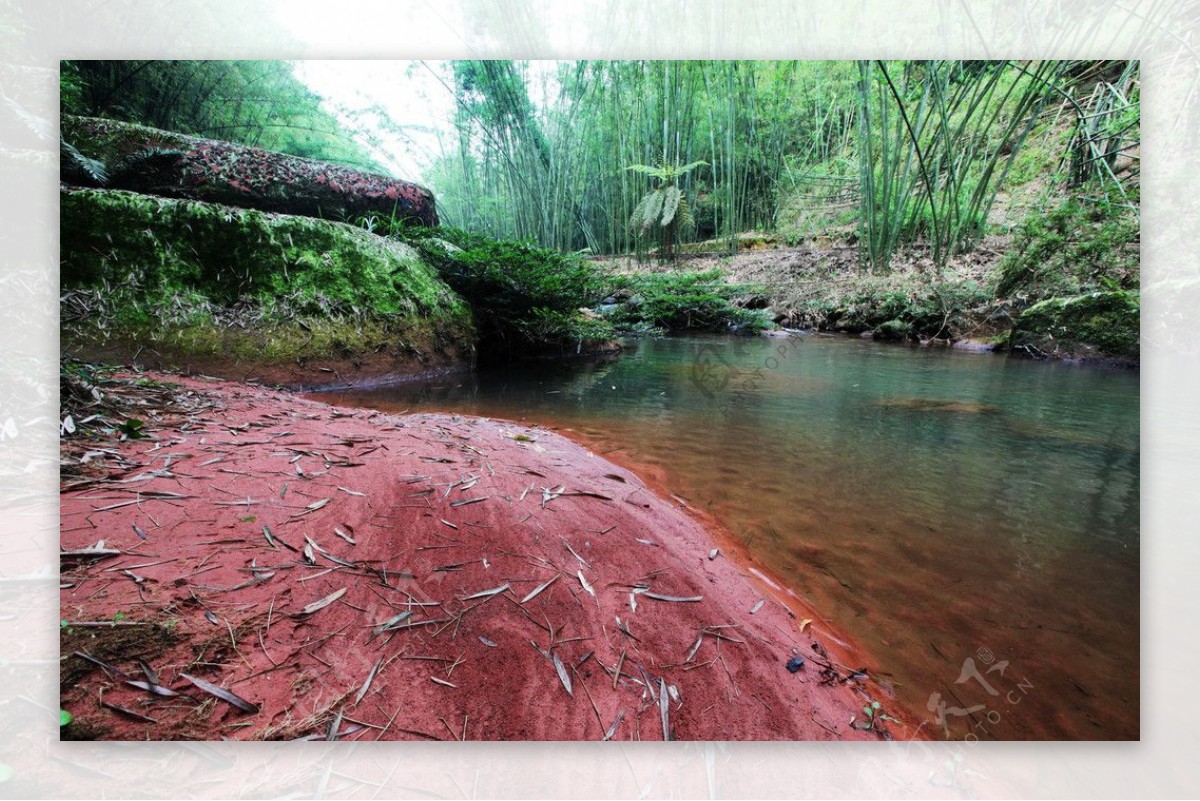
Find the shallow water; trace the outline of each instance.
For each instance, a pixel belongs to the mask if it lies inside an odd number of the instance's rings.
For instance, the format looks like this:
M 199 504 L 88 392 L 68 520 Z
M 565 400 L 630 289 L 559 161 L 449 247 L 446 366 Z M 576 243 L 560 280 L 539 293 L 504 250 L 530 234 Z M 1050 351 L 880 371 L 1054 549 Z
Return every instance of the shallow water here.
M 634 341 L 620 358 L 603 364 L 536 365 L 329 396 L 325 400 L 389 410 L 456 411 L 574 428 L 599 447 L 662 469 L 670 490 L 713 512 L 748 549 L 857 640 L 875 674 L 935 737 L 995 739 L 1137 739 L 1139 731 L 1139 391 L 1138 374 L 950 351 L 913 349 L 842 338 L 808 337 L 788 339 L 714 337 Z

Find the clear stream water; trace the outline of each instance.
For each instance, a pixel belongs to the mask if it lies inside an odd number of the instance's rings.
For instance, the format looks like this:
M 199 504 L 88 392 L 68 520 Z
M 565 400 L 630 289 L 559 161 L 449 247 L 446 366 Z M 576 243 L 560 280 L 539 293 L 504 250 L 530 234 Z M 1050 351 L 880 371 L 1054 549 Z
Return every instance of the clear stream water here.
M 321 397 L 338 403 L 391 410 L 463 412 L 575 429 L 598 448 L 662 470 L 669 490 L 710 511 L 763 562 L 855 639 L 873 673 L 935 737 L 994 739 L 1137 739 L 1139 727 L 1139 374 L 1011 359 L 995 355 L 909 348 L 850 339 L 807 336 L 789 339 L 714 337 L 640 340 L 608 363 L 541 364 Z

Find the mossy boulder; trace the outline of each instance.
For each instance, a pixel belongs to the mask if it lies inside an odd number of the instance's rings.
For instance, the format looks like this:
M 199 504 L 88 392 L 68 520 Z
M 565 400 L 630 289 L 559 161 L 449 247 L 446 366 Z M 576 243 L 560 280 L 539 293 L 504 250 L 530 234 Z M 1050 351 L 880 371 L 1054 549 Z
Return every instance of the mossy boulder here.
M 902 342 L 914 338 L 913 325 L 900 319 L 892 319 L 882 323 L 875 328 L 872 333 L 872 338 L 879 341 Z
M 427 226 L 438 225 L 434 195 L 425 188 L 409 182 L 346 167 L 222 141 L 207 139 L 112 120 L 66 116 L 62 117 L 62 142 L 60 161 L 62 180 L 77 185 L 129 190 L 161 196 L 205 201 L 287 214 L 341 220 L 372 215 Z
M 471 311 L 411 246 L 341 223 L 112 190 L 63 189 L 61 193 L 61 271 L 64 346 L 84 355 L 128 345 L 150 353 L 172 353 L 172 361 L 230 358 L 261 366 L 321 361 L 332 374 L 370 357 L 383 371 L 415 371 L 379 354 L 415 354 L 413 368 L 444 366 L 474 351 Z M 321 383 L 289 380 L 282 383 Z
M 1036 356 L 1108 360 L 1123 363 L 1137 363 L 1140 354 L 1139 293 L 1135 291 L 1109 291 L 1041 301 L 1025 310 L 1018 319 L 1009 338 L 1009 347 L 1014 351 Z

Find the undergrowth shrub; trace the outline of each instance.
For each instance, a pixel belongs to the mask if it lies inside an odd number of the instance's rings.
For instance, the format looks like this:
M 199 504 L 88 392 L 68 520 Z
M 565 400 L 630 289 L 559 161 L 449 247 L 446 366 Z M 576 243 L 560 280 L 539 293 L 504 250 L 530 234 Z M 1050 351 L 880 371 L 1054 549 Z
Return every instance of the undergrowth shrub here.
M 751 285 L 724 283 L 720 269 L 626 275 L 615 277 L 616 288 L 625 290 L 630 296 L 611 315 L 614 324 L 624 330 L 635 330 L 641 325 L 673 331 L 717 331 L 734 330 L 753 333 L 770 326 L 771 321 L 765 312 L 735 306 L 735 299 L 756 293 L 757 288 Z
M 614 333 L 611 324 L 587 311 L 610 291 L 611 279 L 578 255 L 561 253 L 522 242 L 496 240 L 457 229 L 409 227 L 386 222 L 381 232 L 409 243 L 472 308 L 480 337 L 479 350 L 486 357 L 513 358 L 547 352 L 578 353 L 612 340 Z
M 998 297 L 1024 296 L 1034 299 L 1099 290 L 1137 289 L 1140 279 L 1140 229 L 1137 214 L 1126 205 L 1110 197 L 1087 199 L 1071 196 L 1052 208 L 1032 212 L 1016 230 L 1014 248 L 1001 260 L 996 292 Z

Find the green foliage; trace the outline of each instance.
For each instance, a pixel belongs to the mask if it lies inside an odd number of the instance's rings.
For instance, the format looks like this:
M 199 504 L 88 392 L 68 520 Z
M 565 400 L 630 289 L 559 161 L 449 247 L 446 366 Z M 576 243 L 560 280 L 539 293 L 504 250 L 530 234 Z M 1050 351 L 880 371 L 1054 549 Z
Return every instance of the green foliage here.
M 60 62 L 61 109 L 63 113 L 121 120 L 188 134 L 231 141 L 300 156 L 385 172 L 321 105 L 321 99 L 294 76 L 291 63 L 279 61 L 121 61 L 89 60 Z
M 1070 99 L 1076 114 L 1069 146 L 1071 179 L 1074 184 L 1097 183 L 1122 196 L 1129 206 L 1136 201 L 1136 186 L 1129 192 L 1115 170 L 1118 157 L 1140 145 L 1140 61 L 1124 62 L 1099 62 L 1097 66 L 1116 66 L 1121 72 L 1114 79 L 1098 81 L 1081 81 L 1079 88 L 1091 87 L 1090 94 L 1078 100 Z
M 858 202 L 858 163 L 843 154 L 815 163 L 805 161 L 798 156 L 786 157 L 783 167 L 783 174 L 776 193 L 777 231 L 788 246 L 794 246 L 809 238 L 831 236 L 844 237 L 852 233 L 857 226 L 860 210 Z
M 145 421 L 135 418 L 129 418 L 117 427 L 117 431 L 121 433 L 124 438 L 133 439 L 143 439 L 147 436 L 143 431 Z
M 959 337 L 971 332 L 991 313 L 994 301 L 990 287 L 972 279 L 949 278 L 936 282 L 910 274 L 895 273 L 884 276 L 863 275 L 844 282 L 820 281 L 816 289 L 793 307 L 797 322 L 823 330 L 858 334 L 869 331 L 878 339 L 888 341 Z
M 60 93 L 60 103 L 63 113 L 71 114 L 76 113 L 83 107 L 83 99 L 85 88 L 81 74 L 79 63 L 71 61 L 62 61 L 60 65 L 59 85 Z
M 862 241 L 865 259 L 876 273 L 888 271 L 892 254 L 901 242 L 924 239 L 930 243 L 935 269 L 940 273 L 949 257 L 968 248 L 981 237 L 989 211 L 1014 159 L 1052 94 L 1051 89 L 1063 73 L 1066 63 L 1045 61 L 1027 65 L 1000 61 L 976 69 L 964 62 L 904 62 L 899 65 L 860 60 L 858 136 Z
M 865 722 L 862 728 L 866 730 L 873 730 L 881 723 L 887 721 L 895 721 L 897 719 L 881 711 L 881 703 L 877 701 L 873 701 L 868 705 L 864 705 L 863 710 L 865 718 Z
M 594 266 L 577 255 L 561 253 L 522 242 L 502 241 L 452 228 L 431 229 L 403 226 L 394 228 L 391 235 L 414 246 L 450 286 L 467 300 L 473 311 L 480 335 L 480 347 L 485 356 L 512 358 L 544 351 L 577 352 L 595 347 L 612 339 L 612 328 L 605 320 L 597 319 L 585 309 L 596 304 L 608 291 L 609 280 Z
M 65 710 L 60 709 L 60 727 L 64 727 L 68 725 L 73 721 L 73 717 L 71 713 Z
M 1048 210 L 1034 210 L 1015 231 L 1013 246 L 1000 262 L 996 294 L 1000 297 L 1024 297 L 1033 299 L 1112 288 L 1133 289 L 1140 284 L 1140 227 L 1138 215 L 1111 192 L 1107 196 L 1087 200 L 1071 195 Z
M 455 62 L 452 69 L 459 98 L 457 145 L 436 162 L 428 178 L 439 195 L 444 220 L 499 237 L 526 239 L 565 250 L 628 253 L 683 215 L 660 165 L 689 165 L 702 158 L 710 168 L 677 177 L 677 186 L 695 218 L 694 235 L 700 239 L 724 238 L 735 251 L 739 231 L 776 229 L 791 244 L 833 228 L 842 236 L 857 223 L 866 263 L 883 272 L 896 248 L 919 240 L 929 244 L 939 270 L 951 255 L 971 249 L 987 231 L 989 210 L 1015 168 L 1024 182 L 1044 174 L 1067 150 L 1068 140 L 1047 141 L 1036 159 L 1020 161 L 1028 136 L 1047 119 L 1041 112 L 1086 83 L 1090 62 L 1032 61 L 960 62 L 948 61 L 862 62 L 862 72 L 856 62 L 744 61 L 576 61 L 537 66 L 530 62 Z M 1137 80 L 1113 65 L 1112 90 L 1075 101 L 1082 108 L 1104 111 L 1088 144 L 1101 160 L 1084 159 L 1097 170 L 1114 167 L 1121 151 L 1129 152 L 1137 107 Z M 689 235 L 682 230 L 661 248 L 664 255 Z M 639 176 L 656 178 L 649 189 Z
M 660 258 L 674 259 L 674 246 L 680 229 L 688 227 L 692 221 L 688 204 L 683 192 L 676 183 L 694 169 L 707 164 L 703 161 L 695 161 L 685 165 L 663 165 L 651 166 L 639 164 L 628 166 L 627 170 L 648 176 L 659 182 L 639 202 L 631 215 L 630 224 L 643 238 L 654 229 L 659 234 L 661 243 Z
M 758 288 L 750 285 L 724 283 L 720 269 L 663 273 L 643 273 L 616 277 L 616 286 L 630 296 L 611 313 L 612 322 L 622 330 L 637 331 L 648 326 L 674 332 L 685 331 L 727 331 L 731 329 L 750 333 L 766 329 L 772 323 L 763 311 L 740 308 L 733 303 L 735 298 L 757 293 Z
M 695 234 L 701 239 L 772 227 L 775 221 L 775 193 L 786 154 L 802 152 L 826 159 L 853 126 L 849 62 L 663 61 L 576 61 L 537 65 L 527 62 L 456 62 L 451 66 L 459 100 L 456 113 L 459 140 L 424 176 L 438 195 L 442 220 L 500 238 L 521 238 L 565 250 L 589 249 L 594 253 L 629 252 L 635 248 L 642 222 L 629 223 L 647 192 L 646 184 L 635 178 L 660 168 L 617 170 L 613 165 L 687 165 L 702 158 L 712 169 L 677 177 L 677 185 L 697 215 Z M 659 200 L 649 200 L 656 208 L 641 207 L 641 221 L 663 221 Z

